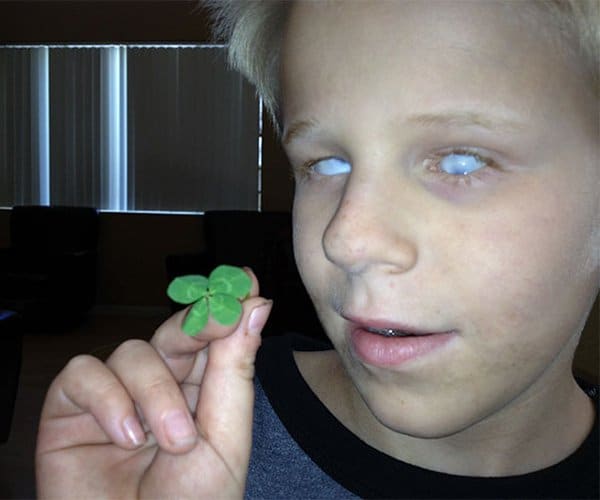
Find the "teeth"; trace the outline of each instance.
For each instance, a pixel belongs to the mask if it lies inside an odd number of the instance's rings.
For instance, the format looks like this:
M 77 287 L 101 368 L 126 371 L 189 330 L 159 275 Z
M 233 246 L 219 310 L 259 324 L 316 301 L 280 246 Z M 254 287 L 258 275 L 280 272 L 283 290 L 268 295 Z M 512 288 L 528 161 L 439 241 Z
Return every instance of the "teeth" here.
M 411 335 L 411 334 L 404 332 L 400 330 L 390 329 L 383 329 L 367 327 L 367 331 L 388 337 L 394 337 L 407 336 Z

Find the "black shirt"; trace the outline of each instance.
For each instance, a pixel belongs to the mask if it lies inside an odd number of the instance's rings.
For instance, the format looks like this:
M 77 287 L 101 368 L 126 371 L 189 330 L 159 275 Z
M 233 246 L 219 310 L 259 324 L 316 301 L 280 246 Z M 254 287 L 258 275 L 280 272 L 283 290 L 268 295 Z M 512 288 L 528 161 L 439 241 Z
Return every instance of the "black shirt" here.
M 490 478 L 453 475 L 427 470 L 395 459 L 367 445 L 338 421 L 311 391 L 298 370 L 293 357 L 293 351 L 312 351 L 328 349 L 332 347 L 314 340 L 296 336 L 266 338 L 257 356 L 257 408 L 255 416 L 254 444 L 248 483 L 248 497 L 257 496 L 271 498 L 350 498 L 354 496 L 365 498 L 567 498 L 599 498 L 599 448 L 598 417 L 591 433 L 578 450 L 562 461 L 548 468 L 522 475 Z M 598 387 L 586 387 L 586 392 L 593 398 L 598 411 Z

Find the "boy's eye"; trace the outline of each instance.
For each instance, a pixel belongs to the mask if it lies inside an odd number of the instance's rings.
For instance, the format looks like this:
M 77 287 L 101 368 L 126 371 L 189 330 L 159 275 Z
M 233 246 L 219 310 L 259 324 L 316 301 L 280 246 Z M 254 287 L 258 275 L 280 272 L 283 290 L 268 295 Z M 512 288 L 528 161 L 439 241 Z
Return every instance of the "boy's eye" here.
M 350 173 L 351 169 L 351 165 L 346 161 L 340 158 L 332 157 L 310 162 L 307 166 L 311 170 L 318 175 L 329 176 L 341 175 Z
M 468 148 L 453 148 L 448 150 L 434 153 L 429 157 L 424 160 L 423 165 L 430 181 L 437 181 L 449 183 L 453 186 L 471 186 L 474 180 L 481 181 L 485 180 L 494 171 L 499 172 L 503 171 L 502 166 L 497 163 L 492 157 L 485 154 L 481 154 L 480 150 Z
M 467 175 L 486 166 L 486 163 L 478 155 L 471 153 L 453 153 L 442 156 L 439 162 L 439 169 L 443 172 L 453 175 Z

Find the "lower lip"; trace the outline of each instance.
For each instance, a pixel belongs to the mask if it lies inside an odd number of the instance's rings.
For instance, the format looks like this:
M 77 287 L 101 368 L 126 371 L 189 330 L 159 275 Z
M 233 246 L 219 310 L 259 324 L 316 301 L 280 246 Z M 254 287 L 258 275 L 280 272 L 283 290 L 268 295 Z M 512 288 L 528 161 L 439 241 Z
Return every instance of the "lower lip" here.
M 387 337 L 373 333 L 359 328 L 352 331 L 350 337 L 351 345 L 354 352 L 361 361 L 374 366 L 388 367 L 401 365 L 410 361 L 423 358 L 444 346 L 457 335 L 452 331 L 419 336 Z

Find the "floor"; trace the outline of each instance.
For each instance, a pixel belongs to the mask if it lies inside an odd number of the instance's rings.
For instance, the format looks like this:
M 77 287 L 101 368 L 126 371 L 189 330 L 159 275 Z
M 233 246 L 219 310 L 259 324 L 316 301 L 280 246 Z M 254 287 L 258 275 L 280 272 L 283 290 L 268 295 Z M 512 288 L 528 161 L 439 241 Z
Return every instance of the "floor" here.
M 150 338 L 156 328 L 165 319 L 163 313 L 146 313 L 127 316 L 116 313 L 92 316 L 83 324 L 65 333 L 49 335 L 45 334 L 25 334 L 23 341 L 23 360 L 15 409 L 10 436 L 8 442 L 0 445 L 0 499 L 26 499 L 35 498 L 35 486 L 33 461 L 38 420 L 47 388 L 53 379 L 71 357 L 81 353 L 93 354 L 102 358 L 107 356 L 116 345 L 129 338 Z

